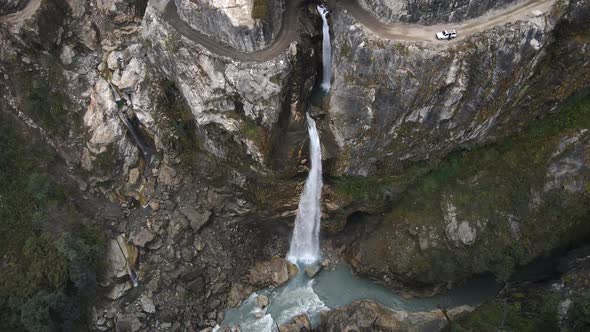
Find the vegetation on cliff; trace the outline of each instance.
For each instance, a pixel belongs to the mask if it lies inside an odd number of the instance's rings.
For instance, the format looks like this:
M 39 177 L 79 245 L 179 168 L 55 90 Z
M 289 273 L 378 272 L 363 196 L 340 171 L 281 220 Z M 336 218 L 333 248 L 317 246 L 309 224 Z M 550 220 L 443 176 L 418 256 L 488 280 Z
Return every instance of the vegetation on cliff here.
M 85 319 L 86 302 L 93 297 L 96 285 L 96 273 L 99 262 L 99 255 L 104 243 L 101 232 L 85 220 L 72 202 L 67 188 L 56 182 L 50 175 L 58 173 L 56 166 L 56 155 L 34 137 L 26 132 L 11 116 L 0 112 L 0 272 L 2 279 L 0 286 L 0 331 L 38 331 L 79 330 Z
M 474 274 L 492 270 L 500 280 L 506 280 L 515 268 L 557 248 L 572 245 L 590 235 L 590 227 L 587 223 L 590 211 L 590 187 L 584 159 L 588 148 L 583 133 L 590 128 L 590 94 L 586 92 L 570 100 L 559 113 L 549 115 L 532 123 L 521 133 L 501 140 L 494 144 L 471 150 L 455 152 L 447 157 L 406 191 L 396 196 L 392 204 L 392 209 L 385 215 L 383 223 L 360 244 L 361 261 L 355 262 L 364 271 L 377 271 L 388 269 L 404 279 L 428 284 L 452 281 Z M 561 172 L 565 166 L 558 163 L 559 158 L 578 166 L 578 159 L 582 158 L 580 169 L 564 176 Z M 355 190 L 377 192 L 383 189 L 377 184 L 389 182 L 371 180 L 372 186 L 354 186 Z M 355 193 L 357 197 L 372 196 Z M 578 192 L 580 182 L 584 187 Z

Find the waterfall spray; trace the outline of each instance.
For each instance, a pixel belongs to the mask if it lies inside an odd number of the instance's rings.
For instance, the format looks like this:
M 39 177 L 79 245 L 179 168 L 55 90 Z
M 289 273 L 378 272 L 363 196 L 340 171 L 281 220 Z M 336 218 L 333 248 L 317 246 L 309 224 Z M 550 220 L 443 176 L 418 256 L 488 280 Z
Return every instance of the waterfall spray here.
M 331 46 L 329 26 L 327 19 L 327 16 L 329 12 L 327 8 L 321 5 L 317 5 L 317 9 L 322 17 L 323 23 L 323 40 L 322 47 L 323 55 L 322 53 L 323 69 L 323 76 L 322 87 L 325 92 L 329 91 L 331 84 L 331 67 L 332 63 L 331 56 Z
M 310 150 L 311 168 L 300 199 L 288 256 L 288 260 L 294 263 L 299 262 L 306 264 L 310 264 L 318 260 L 320 256 L 319 241 L 319 233 L 321 214 L 320 199 L 321 201 L 322 179 L 321 148 L 320 141 L 315 122 L 307 113 L 306 117 L 310 140 Z

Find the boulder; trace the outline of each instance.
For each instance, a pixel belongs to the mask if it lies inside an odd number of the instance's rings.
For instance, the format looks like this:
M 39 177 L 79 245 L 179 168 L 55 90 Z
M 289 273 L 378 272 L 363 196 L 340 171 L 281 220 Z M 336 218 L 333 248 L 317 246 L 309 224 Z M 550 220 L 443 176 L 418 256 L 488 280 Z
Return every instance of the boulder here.
M 322 269 L 323 267 L 324 266 L 317 263 L 314 263 L 314 264 L 307 266 L 304 270 L 306 274 L 309 278 L 314 278 Z
M 121 90 L 131 91 L 130 92 L 134 91 L 138 85 L 145 77 L 145 63 L 141 60 L 134 57 L 129 62 L 122 71 L 117 71 L 113 74 L 112 79 L 112 83 L 116 86 Z
M 183 236 L 186 229 L 189 223 L 186 218 L 182 216 L 177 216 L 179 217 L 174 218 L 170 223 L 168 231 L 170 236 L 174 242 L 178 242 Z
M 279 332 L 294 332 L 307 331 L 311 331 L 311 323 L 306 313 L 299 315 L 294 318 L 293 319 L 292 323 L 286 324 L 279 326 Z
M 424 312 L 409 312 L 391 309 L 371 300 L 361 300 L 344 307 L 338 308 L 321 314 L 320 330 L 328 332 L 345 331 L 411 331 L 422 332 L 438 331 L 442 330 L 447 324 L 447 320 L 441 310 L 435 310 Z M 451 319 L 459 315 L 474 310 L 469 306 L 462 306 L 448 310 L 447 313 Z
M 67 45 L 64 45 L 62 49 L 62 51 L 60 57 L 61 60 L 64 65 L 68 65 L 72 64 L 74 55 L 75 55 L 73 50 L 72 49 L 72 48 Z
M 257 305 L 260 309 L 265 309 L 269 304 L 269 299 L 267 296 L 263 295 L 259 295 L 256 299 Z
M 132 286 L 130 282 L 124 282 L 119 284 L 115 284 L 109 291 L 106 295 L 109 299 L 114 300 L 118 299 L 119 298 L 125 294 L 128 290 L 132 288 Z
M 235 307 L 239 305 L 241 301 L 248 297 L 253 291 L 252 286 L 244 283 L 239 282 L 233 284 L 228 295 L 227 303 L 228 307 Z
M 138 317 L 130 316 L 123 316 L 125 317 L 121 317 L 117 320 L 116 327 L 116 331 L 120 331 L 133 332 L 139 331 L 142 327 L 142 325 Z
M 125 276 L 132 270 L 134 269 L 137 259 L 138 253 L 138 249 L 132 244 L 127 243 L 127 239 L 122 235 L 120 235 L 109 242 L 109 244 L 106 255 L 106 271 L 105 269 L 103 284 L 105 285 L 109 285 L 117 279 Z
M 261 288 L 281 286 L 297 274 L 298 270 L 297 266 L 291 263 L 285 259 L 277 256 L 275 256 L 270 261 L 260 262 L 256 263 L 254 267 L 250 269 L 248 277 L 250 284 Z
M 189 220 L 190 226 L 193 230 L 195 232 L 199 231 L 209 220 L 211 213 L 210 211 L 201 212 L 193 208 L 189 207 L 184 207 L 186 208 L 181 208 L 180 212 Z
M 145 228 L 135 232 L 132 232 L 131 238 L 131 242 L 135 245 L 139 247 L 145 247 L 146 244 L 152 241 L 155 237 L 155 236 L 152 232 Z
M 142 305 L 142 310 L 147 313 L 154 313 L 156 310 L 153 300 L 151 298 L 144 294 L 140 299 L 141 307 Z
M 166 186 L 173 186 L 175 183 L 176 171 L 172 168 L 170 166 L 164 165 L 159 169 L 158 179 L 159 183 Z
M 139 169 L 138 168 L 134 168 L 130 170 L 128 176 L 128 182 L 131 184 L 136 184 L 140 178 L 141 174 Z

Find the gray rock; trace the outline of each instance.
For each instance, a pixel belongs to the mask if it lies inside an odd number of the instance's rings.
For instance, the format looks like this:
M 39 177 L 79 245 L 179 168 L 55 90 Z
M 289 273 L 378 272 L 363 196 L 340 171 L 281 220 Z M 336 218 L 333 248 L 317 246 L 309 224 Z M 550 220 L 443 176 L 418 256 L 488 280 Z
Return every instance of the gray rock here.
M 314 264 L 307 266 L 304 270 L 306 274 L 309 278 L 313 278 L 321 271 L 323 266 L 317 263 L 314 263 Z
M 119 298 L 125 294 L 128 290 L 132 288 L 132 286 L 130 282 L 125 282 L 123 283 L 115 284 L 106 295 L 109 299 L 114 300 L 118 299 Z
M 170 223 L 168 231 L 170 236 L 174 242 L 178 242 L 183 236 L 185 231 L 188 226 L 189 222 L 186 218 L 182 216 L 177 216 L 179 217 L 174 218 Z
M 129 183 L 134 184 L 138 183 L 138 181 L 140 177 L 140 171 L 138 168 L 134 168 L 129 171 L 128 180 Z
M 321 321 L 320 330 L 328 332 L 360 330 L 375 331 L 440 331 L 447 325 L 447 321 L 440 309 L 426 312 L 408 312 L 390 309 L 376 302 L 369 300 L 363 300 L 354 302 L 347 306 L 321 313 Z M 452 318 L 463 313 L 472 311 L 474 308 L 467 306 L 462 306 L 448 310 L 448 315 Z
M 213 298 L 208 301 L 209 307 L 209 308 L 213 310 L 217 308 L 218 308 L 221 303 L 221 301 L 217 298 Z
M 298 267 L 285 259 L 277 256 L 275 256 L 270 261 L 258 262 L 249 270 L 249 274 L 248 276 L 250 284 L 263 288 L 264 287 L 277 287 L 284 284 L 298 273 Z
M 123 56 L 122 52 L 117 51 L 113 51 L 108 55 L 107 62 L 107 67 L 111 70 L 115 70 L 119 68 L 119 62 L 123 60 Z
M 286 324 L 279 326 L 279 332 L 292 332 L 311 331 L 311 323 L 307 314 L 302 314 L 293 318 L 293 319 L 292 323 Z
M 190 222 L 190 226 L 194 232 L 198 232 L 208 221 L 212 213 L 209 211 L 200 212 L 193 208 L 189 207 L 184 207 L 180 211 Z
M 133 57 L 125 67 L 122 71 L 118 71 L 114 72 L 112 78 L 111 82 L 121 90 L 125 90 L 131 92 L 135 91 L 139 83 L 144 79 L 146 75 L 145 68 L 145 63 L 141 60 L 135 57 Z
M 276 35 L 281 25 L 284 0 L 280 0 L 269 2 L 269 16 L 260 22 L 256 22 L 252 17 L 253 2 L 249 0 L 237 0 L 232 2 L 230 6 L 216 0 L 176 0 L 180 17 L 198 30 L 235 48 L 250 52 L 268 45 Z
M 120 278 L 128 274 L 129 270 L 129 267 L 133 268 L 137 257 L 137 249 L 132 245 L 127 243 L 126 239 L 122 236 L 118 236 L 118 237 L 110 241 L 107 249 L 106 258 L 106 269 L 104 275 L 104 280 L 101 282 L 105 285 L 108 285 L 116 279 Z
M 68 65 L 72 64 L 73 59 L 74 55 L 72 48 L 67 45 L 64 45 L 62 49 L 62 51 L 60 57 L 61 60 L 64 65 Z
M 140 230 L 132 233 L 131 238 L 132 243 L 137 246 L 140 247 L 145 247 L 145 245 L 151 242 L 155 237 L 155 236 L 152 232 L 145 228 L 144 228 Z
M 140 301 L 143 311 L 147 313 L 154 313 L 156 310 L 153 300 L 145 294 L 144 293 L 140 299 Z
M 175 321 L 176 315 L 174 311 L 172 309 L 168 308 L 165 308 L 159 311 L 159 316 L 161 320 L 167 323 L 171 323 Z
M 258 295 L 256 299 L 257 306 L 262 309 L 265 309 L 269 304 L 269 298 L 265 295 Z
M 142 325 L 138 318 L 139 317 L 123 316 L 125 317 L 121 317 L 117 320 L 116 327 L 117 332 L 134 332 L 139 331 L 142 327 Z
M 399 21 L 415 23 L 419 22 L 429 24 L 452 22 L 457 22 L 480 16 L 491 10 L 500 8 L 518 0 L 462 0 L 448 1 L 426 0 L 359 0 L 362 6 L 369 9 L 373 14 L 385 21 Z
M 159 169 L 158 181 L 159 183 L 168 186 L 173 186 L 175 183 L 176 171 L 172 168 L 170 166 L 164 165 Z

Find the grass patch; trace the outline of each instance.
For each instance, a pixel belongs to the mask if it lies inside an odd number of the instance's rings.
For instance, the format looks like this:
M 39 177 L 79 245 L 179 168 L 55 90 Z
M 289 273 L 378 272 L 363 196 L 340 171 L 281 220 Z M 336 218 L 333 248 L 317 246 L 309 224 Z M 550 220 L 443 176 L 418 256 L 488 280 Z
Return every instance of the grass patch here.
M 80 115 L 70 110 L 70 102 L 62 86 L 66 84 L 61 67 L 54 59 L 48 58 L 40 57 L 40 65 L 48 71 L 47 74 L 36 71 L 31 72 L 25 71 L 21 73 L 21 77 L 17 84 L 17 89 L 22 105 L 22 110 L 36 122 L 47 131 L 62 138 L 67 138 L 71 128 L 75 134 L 81 132 L 81 120 Z
M 493 271 L 500 280 L 506 280 L 516 268 L 553 249 L 575 243 L 590 234 L 590 225 L 586 222 L 590 216 L 590 192 L 571 193 L 561 188 L 545 191 L 548 169 L 563 138 L 577 134 L 582 129 L 590 129 L 590 93 L 586 92 L 568 100 L 559 113 L 550 114 L 533 122 L 520 133 L 500 140 L 496 143 L 476 149 L 451 153 L 432 169 L 425 171 L 392 201 L 392 210 L 387 213 L 379 229 L 372 233 L 369 246 L 378 253 L 388 246 L 403 246 L 394 240 L 406 240 L 402 235 L 395 235 L 402 227 L 429 230 L 421 233 L 421 239 L 429 232 L 438 238 L 445 237 L 445 215 L 448 201 L 456 208 L 458 222 L 466 221 L 477 230 L 476 242 L 472 245 L 443 246 L 438 240 L 435 246 L 417 252 L 396 267 L 396 273 L 408 275 L 417 282 L 427 284 L 452 281 L 477 273 Z M 374 194 L 396 182 L 368 177 L 337 183 L 337 188 L 357 200 L 363 200 L 363 204 L 371 206 L 377 198 Z M 514 235 L 509 218 L 518 222 L 518 235 Z M 408 175 L 416 171 L 410 167 Z M 588 178 L 586 173 L 579 179 Z M 539 204 L 534 203 L 538 195 Z M 415 245 L 415 239 L 408 242 Z M 415 167 L 426 167 L 420 164 Z
M 453 324 L 450 330 L 455 332 L 470 331 L 519 331 L 523 332 L 550 331 L 559 331 L 559 317 L 557 309 L 559 301 L 558 297 L 551 295 L 539 296 L 531 295 L 532 298 L 524 299 L 520 300 L 512 299 L 508 301 L 497 300 L 483 305 L 465 319 Z
M 264 129 L 260 126 L 258 126 L 256 122 L 245 116 L 240 119 L 240 131 L 243 135 L 254 143 L 259 148 L 262 153 L 266 152 L 270 147 L 268 146 L 266 133 Z
M 253 6 L 252 13 L 251 15 L 253 19 L 258 20 L 264 20 L 270 17 L 270 5 L 269 0 L 255 0 L 253 2 Z
M 163 94 L 159 97 L 158 102 L 159 110 L 161 114 L 162 124 L 166 129 L 165 131 L 166 135 L 163 140 L 163 143 L 166 148 L 175 152 L 178 156 L 182 164 L 189 166 L 195 164 L 198 153 L 201 149 L 197 136 L 197 128 L 191 111 L 189 107 L 186 103 L 181 93 L 172 81 L 167 80 L 163 82 Z

